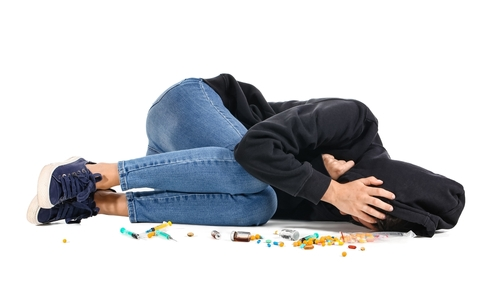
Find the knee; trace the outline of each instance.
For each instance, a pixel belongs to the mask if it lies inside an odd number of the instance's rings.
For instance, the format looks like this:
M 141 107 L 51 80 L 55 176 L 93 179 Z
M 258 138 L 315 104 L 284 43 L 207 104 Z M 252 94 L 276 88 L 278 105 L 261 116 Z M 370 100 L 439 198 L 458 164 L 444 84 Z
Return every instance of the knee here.
M 248 196 L 248 204 L 242 207 L 240 212 L 235 219 L 235 225 L 240 226 L 256 226 L 263 225 L 269 221 L 275 213 L 277 209 L 277 197 L 275 192 L 273 188 L 268 185 L 265 189 L 258 193 L 254 194 Z

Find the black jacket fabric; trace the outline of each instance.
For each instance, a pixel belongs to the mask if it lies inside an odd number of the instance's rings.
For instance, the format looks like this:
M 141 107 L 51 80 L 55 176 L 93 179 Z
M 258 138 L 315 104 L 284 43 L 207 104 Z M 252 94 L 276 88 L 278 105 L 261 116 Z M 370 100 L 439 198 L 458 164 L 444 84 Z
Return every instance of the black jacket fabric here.
M 355 161 L 355 166 L 337 180 L 342 183 L 370 176 L 374 176 L 384 181 L 382 187 L 396 194 L 396 199 L 388 201 L 394 208 L 391 215 L 419 225 L 414 231 L 417 235 L 432 237 L 438 229 L 452 229 L 457 223 L 465 205 L 465 193 L 462 184 L 413 164 L 391 159 L 383 145 L 378 132 L 378 121 L 368 107 L 359 101 L 334 98 L 313 99 L 305 101 L 267 102 L 261 92 L 251 84 L 240 82 L 228 74 L 222 74 L 217 77 L 203 80 L 220 95 L 227 109 L 249 130 L 235 149 L 235 158 L 249 173 L 261 180 L 270 184 L 276 191 L 278 198 L 278 209 L 273 218 L 285 219 L 345 221 L 351 218 L 341 214 L 337 208 L 320 200 L 328 188 L 331 179 L 323 164 L 321 154 L 328 153 L 339 159 Z

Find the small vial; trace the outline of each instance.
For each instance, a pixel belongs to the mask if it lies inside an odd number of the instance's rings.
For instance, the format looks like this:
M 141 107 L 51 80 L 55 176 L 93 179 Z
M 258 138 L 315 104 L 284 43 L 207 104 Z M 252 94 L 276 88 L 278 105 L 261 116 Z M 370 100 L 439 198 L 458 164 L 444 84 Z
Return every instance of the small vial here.
M 283 229 L 279 232 L 279 236 L 284 239 L 295 241 L 298 240 L 299 236 L 299 232 L 295 230 L 291 229 Z
M 251 238 L 251 234 L 250 232 L 242 231 L 232 231 L 230 235 L 230 239 L 233 241 L 244 242 L 249 242 Z
M 221 236 L 219 232 L 215 230 L 214 229 L 211 233 L 211 236 L 215 239 L 220 239 L 220 235 Z

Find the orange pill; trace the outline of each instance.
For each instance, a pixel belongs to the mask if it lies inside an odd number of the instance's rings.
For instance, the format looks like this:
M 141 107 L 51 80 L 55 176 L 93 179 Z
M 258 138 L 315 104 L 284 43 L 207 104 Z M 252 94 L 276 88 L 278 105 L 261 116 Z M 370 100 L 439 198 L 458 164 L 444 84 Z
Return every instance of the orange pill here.
M 347 254 L 347 252 L 343 251 L 342 253 L 342 257 L 345 257 Z
M 309 250 L 314 249 L 314 245 L 313 244 L 309 244 L 305 246 L 304 249 Z
M 68 241 L 65 239 L 63 239 L 62 242 L 65 243 Z

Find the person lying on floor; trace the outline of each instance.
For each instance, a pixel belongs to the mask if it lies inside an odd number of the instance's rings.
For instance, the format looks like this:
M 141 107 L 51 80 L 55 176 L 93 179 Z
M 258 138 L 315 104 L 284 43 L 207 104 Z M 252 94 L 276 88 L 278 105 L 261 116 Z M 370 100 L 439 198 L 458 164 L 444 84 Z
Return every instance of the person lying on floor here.
M 255 86 L 236 80 L 231 74 L 222 74 L 213 78 L 187 78 L 168 88 L 150 107 L 146 121 L 148 148 L 145 156 L 111 163 L 95 163 L 78 156 L 44 166 L 38 177 L 37 193 L 28 207 L 27 220 L 36 225 L 64 220 L 68 223 L 79 223 L 84 219 L 100 214 L 127 216 L 132 223 L 144 222 L 159 223 L 170 220 L 176 223 L 221 226 L 260 226 L 273 218 L 316 221 L 349 221 L 372 230 L 397 231 L 412 231 L 421 236 L 432 237 L 437 230 L 454 228 L 465 206 L 465 191 L 460 183 L 410 163 L 391 159 L 378 134 L 378 120 L 365 104 L 353 99 L 323 98 L 298 101 L 268 102 Z M 122 193 L 111 188 L 120 186 Z

